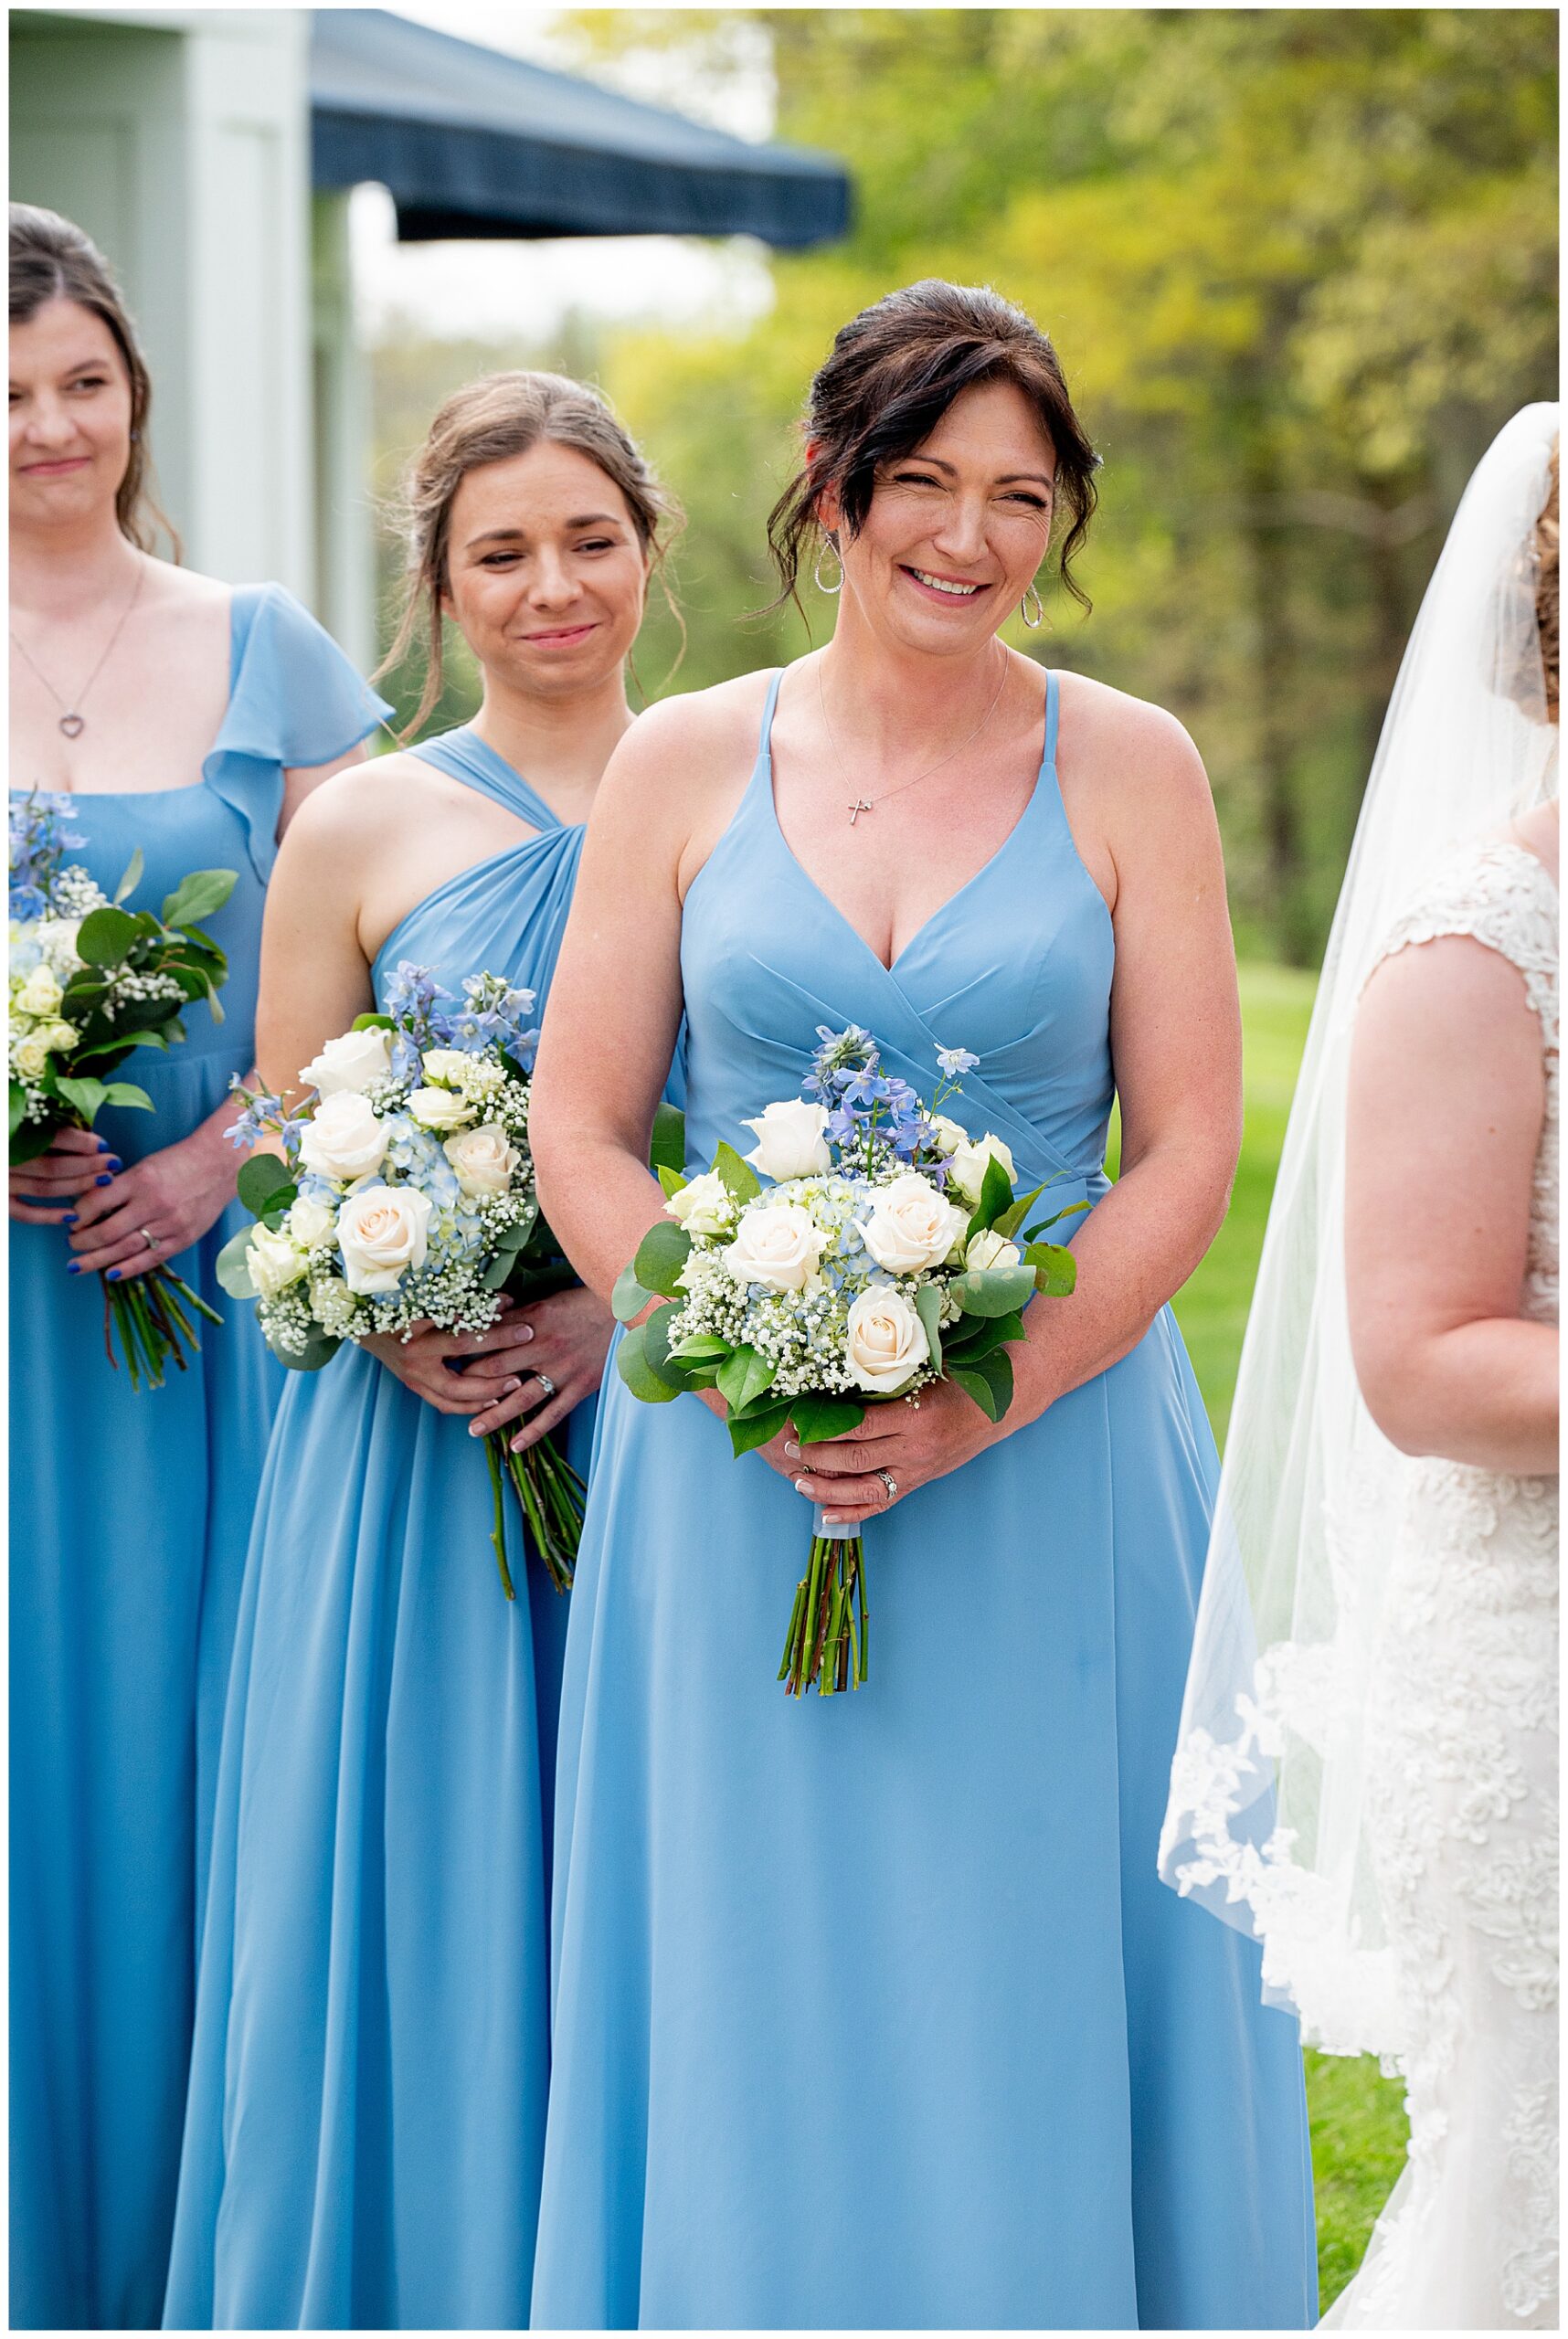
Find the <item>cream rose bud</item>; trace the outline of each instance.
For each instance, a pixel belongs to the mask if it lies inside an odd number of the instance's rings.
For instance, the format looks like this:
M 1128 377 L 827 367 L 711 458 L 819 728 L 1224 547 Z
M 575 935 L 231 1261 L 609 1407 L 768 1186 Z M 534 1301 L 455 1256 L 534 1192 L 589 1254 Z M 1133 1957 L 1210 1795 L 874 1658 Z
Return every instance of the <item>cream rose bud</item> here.
M 862 1230 L 866 1248 L 877 1264 L 891 1273 L 907 1275 L 934 1266 L 945 1260 L 967 1224 L 966 1215 L 948 1202 L 927 1178 L 911 1171 L 874 1192 L 874 1207 Z
M 322 1099 L 301 1137 L 300 1158 L 303 1167 L 344 1185 L 379 1170 L 387 1154 L 388 1133 L 363 1095 L 345 1090 Z
M 805 1211 L 794 1204 L 762 1204 L 747 1209 L 741 1217 L 735 1238 L 723 1254 L 726 1265 L 740 1282 L 759 1284 L 775 1292 L 803 1288 L 816 1275 L 821 1256 L 830 1239 Z
M 57 1013 L 63 997 L 62 988 L 48 966 L 39 965 L 33 968 L 14 996 L 13 1004 L 17 1011 L 37 1018 L 53 1018 Z
M 333 1233 L 335 1222 L 335 1214 L 323 1201 L 298 1196 L 290 1208 L 288 1218 L 289 1233 L 293 1242 L 307 1251 L 313 1250 L 326 1242 Z
M 727 1231 L 734 1219 L 736 1202 L 723 1179 L 715 1170 L 700 1174 L 666 1200 L 664 1212 L 695 1239 L 713 1236 Z
M 336 1227 L 348 1290 L 364 1295 L 393 1291 L 407 1272 L 417 1271 L 425 1262 L 432 1206 L 429 1197 L 414 1187 L 367 1187 L 344 1201 Z
M 1016 1245 L 992 1229 L 982 1229 L 969 1241 L 965 1253 L 965 1266 L 972 1270 L 1011 1268 L 1022 1264 L 1022 1254 Z
M 980 1201 L 988 1161 L 994 1157 L 1012 1182 L 1016 1174 L 1012 1157 L 1007 1144 L 992 1135 L 988 1134 L 975 1142 L 965 1141 L 955 1155 L 949 1166 L 949 1183 L 974 1205 Z
M 77 1027 L 68 1021 L 55 1020 L 42 1026 L 36 1035 L 46 1049 L 51 1053 L 58 1053 L 69 1049 L 77 1043 L 79 1034 Z
M 407 1100 L 407 1109 L 415 1120 L 427 1128 L 437 1132 L 460 1128 L 473 1119 L 475 1107 L 470 1099 L 441 1087 L 427 1086 L 413 1091 Z
M 16 1069 L 24 1078 L 37 1081 L 41 1078 L 48 1066 L 49 1050 L 43 1037 L 35 1032 L 21 1040 L 14 1048 L 12 1060 Z
M 824 1135 L 828 1116 L 824 1106 L 801 1099 L 771 1103 L 760 1117 L 743 1122 L 758 1135 L 758 1144 L 745 1157 L 761 1175 L 779 1182 L 800 1177 L 825 1173 L 832 1168 L 832 1158 Z
M 523 1157 L 511 1143 L 503 1126 L 489 1122 L 445 1139 L 443 1149 L 464 1193 L 475 1198 L 506 1192 Z
M 322 1098 L 339 1094 L 363 1094 L 371 1085 L 388 1076 L 391 1069 L 389 1033 L 378 1026 L 347 1032 L 326 1042 L 316 1057 L 301 1070 L 300 1082 L 313 1086 Z
M 929 1117 L 929 1124 L 934 1142 L 940 1152 L 951 1156 L 969 1145 L 968 1132 L 954 1120 L 938 1113 Z
M 307 1271 L 308 1258 L 288 1233 L 276 1232 L 258 1224 L 253 1231 L 246 1260 L 256 1290 L 262 1297 L 274 1297 L 301 1278 Z
M 431 1049 L 424 1052 L 421 1060 L 423 1073 L 427 1081 L 441 1085 L 453 1086 L 461 1084 L 465 1067 L 471 1060 L 463 1051 L 449 1049 Z
M 912 1305 L 898 1292 L 883 1286 L 863 1290 L 851 1306 L 847 1321 L 846 1362 L 852 1378 L 860 1387 L 874 1394 L 889 1394 L 899 1389 L 929 1357 L 929 1344 L 923 1324 Z

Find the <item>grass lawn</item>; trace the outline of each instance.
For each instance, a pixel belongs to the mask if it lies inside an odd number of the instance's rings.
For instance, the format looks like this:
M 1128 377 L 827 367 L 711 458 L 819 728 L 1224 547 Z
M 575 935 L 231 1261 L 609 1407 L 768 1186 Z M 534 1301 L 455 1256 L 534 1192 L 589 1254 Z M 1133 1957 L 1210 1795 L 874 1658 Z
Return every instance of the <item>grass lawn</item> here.
M 1289 969 L 1255 964 L 1241 968 L 1245 1048 L 1245 1114 L 1244 1147 L 1228 1221 L 1212 1251 L 1174 1305 L 1221 1445 L 1229 1418 L 1239 1350 L 1314 989 L 1312 977 Z M 1326 2310 L 1356 2270 L 1374 2221 L 1404 2164 L 1406 2133 L 1401 2085 L 1382 2077 L 1374 2059 L 1319 2057 L 1308 2051 L 1306 2061 L 1316 2187 L 1321 2304 Z

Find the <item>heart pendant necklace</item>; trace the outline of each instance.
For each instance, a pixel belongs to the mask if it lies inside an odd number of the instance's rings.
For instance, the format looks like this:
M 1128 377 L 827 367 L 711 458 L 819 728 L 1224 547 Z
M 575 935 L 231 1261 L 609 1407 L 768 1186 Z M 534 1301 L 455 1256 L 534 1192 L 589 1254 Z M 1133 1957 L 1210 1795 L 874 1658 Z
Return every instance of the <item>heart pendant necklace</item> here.
M 108 661 L 137 602 L 146 571 L 145 562 L 139 565 L 134 587 L 112 630 L 105 647 L 86 682 L 75 693 L 73 703 L 65 699 L 43 672 L 13 628 L 10 637 L 14 646 L 61 710 L 57 727 L 68 739 L 77 739 L 85 728 L 85 716 L 79 711 Z

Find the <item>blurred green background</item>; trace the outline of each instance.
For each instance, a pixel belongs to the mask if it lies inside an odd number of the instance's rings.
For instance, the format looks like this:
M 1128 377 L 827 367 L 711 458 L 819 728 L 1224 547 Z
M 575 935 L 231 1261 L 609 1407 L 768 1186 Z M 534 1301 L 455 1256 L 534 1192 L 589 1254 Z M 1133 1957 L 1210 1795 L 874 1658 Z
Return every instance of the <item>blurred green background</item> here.
M 637 657 L 644 693 L 692 688 L 801 652 L 810 638 L 795 611 L 754 616 L 773 596 L 763 522 L 793 467 L 802 396 L 839 323 L 885 291 L 928 273 L 994 284 L 1028 309 L 1055 339 L 1080 414 L 1104 458 L 1100 513 L 1079 572 L 1095 602 L 1088 618 L 1047 590 L 1047 627 L 1015 645 L 1171 707 L 1194 733 L 1216 789 L 1241 957 L 1246 1043 L 1246 1139 L 1228 1225 L 1177 1307 L 1221 1439 L 1319 961 L 1388 695 L 1409 629 L 1465 481 L 1499 426 L 1524 402 L 1556 396 L 1556 13 L 1542 9 L 868 10 L 585 11 L 564 19 L 570 63 L 628 87 L 655 60 L 671 103 L 685 84 L 712 101 L 766 49 L 779 135 L 833 150 L 855 174 L 858 217 L 847 242 L 770 263 L 775 300 L 760 319 L 635 327 L 570 312 L 548 336 L 448 342 L 392 331 L 374 354 L 378 489 L 389 491 L 441 395 L 478 371 L 539 363 L 599 380 L 686 506 L 691 525 L 673 561 L 687 639 L 655 602 Z M 1308 2057 L 1325 2307 L 1348 2280 L 1404 2155 L 1402 2091 L 1369 2063 Z M 474 675 L 459 649 L 437 724 L 471 711 Z M 399 555 L 386 538 L 381 585 L 391 606 Z M 419 686 L 416 661 L 391 686 L 406 710 Z M 804 590 L 818 640 L 832 606 Z

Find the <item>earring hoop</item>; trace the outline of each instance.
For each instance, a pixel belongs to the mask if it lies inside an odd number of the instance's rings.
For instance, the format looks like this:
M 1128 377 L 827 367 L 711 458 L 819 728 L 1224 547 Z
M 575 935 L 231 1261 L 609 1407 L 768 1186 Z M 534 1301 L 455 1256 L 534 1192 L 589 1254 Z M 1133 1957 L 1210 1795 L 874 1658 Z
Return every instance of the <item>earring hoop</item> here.
M 842 588 L 843 578 L 842 556 L 832 536 L 825 536 L 817 556 L 813 570 L 813 580 L 819 590 L 828 595 L 836 595 Z M 840 566 L 836 581 L 831 584 L 825 582 L 821 575 L 823 555 L 831 549 Z
M 1019 608 L 1023 623 L 1032 630 L 1039 627 L 1043 618 L 1043 605 L 1035 586 L 1032 580 Z M 1033 600 L 1033 615 L 1030 615 L 1030 605 Z

